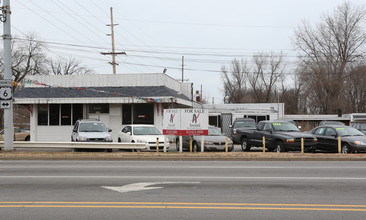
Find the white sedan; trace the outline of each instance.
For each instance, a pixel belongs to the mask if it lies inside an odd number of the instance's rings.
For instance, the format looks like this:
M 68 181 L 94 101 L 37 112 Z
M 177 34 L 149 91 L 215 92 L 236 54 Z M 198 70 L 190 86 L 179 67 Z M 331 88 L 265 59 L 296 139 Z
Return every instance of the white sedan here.
M 164 147 L 164 143 L 166 145 L 166 149 L 168 152 L 169 148 L 169 140 L 164 136 L 166 135 L 162 135 L 161 131 L 158 129 L 153 125 L 143 125 L 135 124 L 133 125 L 126 125 L 118 134 L 118 142 L 131 143 L 145 143 L 147 146 L 147 150 L 150 151 L 156 151 L 157 143 L 157 138 L 159 138 L 159 151 L 163 151 Z

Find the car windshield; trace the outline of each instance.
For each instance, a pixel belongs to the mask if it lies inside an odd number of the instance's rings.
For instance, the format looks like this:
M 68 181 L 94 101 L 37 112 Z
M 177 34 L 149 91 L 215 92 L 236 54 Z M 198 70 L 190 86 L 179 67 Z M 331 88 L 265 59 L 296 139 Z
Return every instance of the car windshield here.
M 274 130 L 275 131 L 294 131 L 298 132 L 299 130 L 293 123 L 285 122 L 278 122 L 276 123 L 272 123 Z
M 337 127 L 336 130 L 338 134 L 342 137 L 347 136 L 363 136 L 366 134 L 364 134 L 358 130 L 354 128 L 350 127 Z
M 366 130 L 366 124 L 360 124 L 360 130 Z
M 90 122 L 86 123 L 81 123 L 79 128 L 79 132 L 107 132 L 107 129 L 103 123 L 97 122 Z
M 209 127 L 208 130 L 208 136 L 222 136 L 221 132 L 216 128 L 213 128 Z
M 253 121 L 239 121 L 234 123 L 234 128 L 248 127 L 255 128 L 256 126 L 255 122 Z
M 161 135 L 161 132 L 155 127 L 134 127 L 133 130 L 133 134 L 136 135 Z

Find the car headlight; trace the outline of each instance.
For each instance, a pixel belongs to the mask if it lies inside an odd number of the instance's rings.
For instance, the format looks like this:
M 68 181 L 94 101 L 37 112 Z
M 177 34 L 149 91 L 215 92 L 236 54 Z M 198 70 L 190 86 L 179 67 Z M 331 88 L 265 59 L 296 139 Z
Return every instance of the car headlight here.
M 81 136 L 80 136 L 76 139 L 79 141 L 85 141 L 89 138 Z
M 295 139 L 293 138 L 289 139 L 286 139 L 286 143 L 295 143 Z
M 112 137 L 111 136 L 107 136 L 109 137 L 106 137 L 106 141 L 113 141 Z
M 353 143 L 357 145 L 366 145 L 366 142 L 360 141 L 354 141 Z
M 136 142 L 138 143 L 142 143 L 146 144 L 148 142 L 142 139 L 137 139 Z

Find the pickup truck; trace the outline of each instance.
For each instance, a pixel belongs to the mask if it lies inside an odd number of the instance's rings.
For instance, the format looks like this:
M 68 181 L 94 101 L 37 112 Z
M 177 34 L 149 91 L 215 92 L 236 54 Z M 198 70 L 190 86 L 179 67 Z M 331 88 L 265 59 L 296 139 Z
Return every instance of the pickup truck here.
M 234 122 L 230 127 L 231 129 L 231 139 L 233 140 L 234 144 L 241 144 L 241 139 L 237 132 L 239 130 L 245 130 L 249 129 L 253 130 L 256 129 L 256 123 L 254 119 L 250 118 L 236 118 Z
M 317 138 L 311 134 L 301 132 L 293 123 L 286 121 L 262 121 L 258 123 L 256 130 L 242 130 L 238 129 L 237 132 L 240 137 L 241 143 L 241 147 L 243 151 L 249 151 L 252 146 L 257 147 L 263 147 L 263 137 L 265 137 L 265 144 L 268 151 L 284 152 L 286 151 L 293 150 L 297 151 L 301 150 L 301 137 L 304 141 L 304 151 L 311 152 L 315 152 L 317 143 Z

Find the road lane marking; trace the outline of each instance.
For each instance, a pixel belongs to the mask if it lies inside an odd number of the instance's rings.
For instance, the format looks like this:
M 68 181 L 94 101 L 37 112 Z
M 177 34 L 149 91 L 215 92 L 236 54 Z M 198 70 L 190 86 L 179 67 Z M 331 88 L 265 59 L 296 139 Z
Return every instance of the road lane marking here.
M 190 203 L 168 202 L 36 202 L 0 202 L 0 208 L 125 208 L 148 209 L 202 209 L 225 210 L 276 210 L 299 211 L 343 211 L 366 212 L 366 205 L 355 205 L 323 204 L 290 204 L 246 203 Z M 74 205 L 79 204 L 81 205 Z
M 221 179 L 244 180 L 267 179 L 290 180 L 366 180 L 366 177 L 289 177 L 267 176 L 262 177 L 250 176 L 1 176 L 0 174 L 0 179 L 17 179 L 21 178 L 40 179 L 47 179 L 51 178 L 58 179 L 70 178 L 79 179 L 136 179 L 134 178 L 143 179 L 155 179 L 153 178 L 162 179 L 196 179 L 194 180 L 201 179 Z

